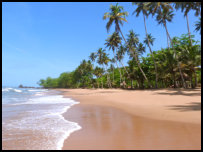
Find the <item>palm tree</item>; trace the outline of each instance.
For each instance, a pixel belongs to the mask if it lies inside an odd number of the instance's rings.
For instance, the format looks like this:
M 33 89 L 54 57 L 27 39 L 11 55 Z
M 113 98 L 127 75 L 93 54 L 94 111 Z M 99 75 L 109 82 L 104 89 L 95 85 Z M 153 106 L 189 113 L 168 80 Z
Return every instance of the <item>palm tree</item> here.
M 99 83 L 98 78 L 99 78 L 103 75 L 104 71 L 103 69 L 97 66 L 96 66 L 93 72 L 93 73 L 97 78 L 97 86 L 99 89 Z M 103 87 L 103 82 L 102 84 L 102 89 Z
M 133 30 L 130 30 L 129 33 L 130 34 L 126 36 L 128 37 L 127 40 L 127 45 L 130 52 L 131 56 L 133 56 L 136 61 L 141 72 L 145 79 L 149 84 L 151 86 L 148 80 L 148 79 L 145 74 L 140 65 L 138 54 L 139 54 L 137 49 L 138 43 L 139 45 L 139 40 L 138 35 L 133 32 Z
M 162 10 L 166 10 L 167 13 L 168 11 L 173 10 L 173 7 L 171 5 L 172 2 L 145 2 L 148 10 L 149 11 L 149 15 L 150 13 L 153 17 L 158 11 Z M 168 46 L 169 48 L 168 35 L 166 30 L 167 40 Z
M 105 70 L 104 65 L 106 65 L 107 67 L 109 60 L 110 62 L 110 60 L 105 52 L 105 50 L 101 48 L 99 48 L 97 52 L 98 58 L 97 63 L 103 66 L 104 70 L 106 71 L 108 70 Z M 109 87 L 111 88 L 111 84 L 109 79 L 109 75 L 107 72 L 107 82 Z M 103 78 L 102 80 L 102 89 L 103 87 Z
M 193 2 L 176 2 L 174 3 L 175 5 L 176 10 L 181 9 L 181 12 L 184 12 L 184 17 L 186 17 L 187 23 L 188 34 L 190 39 L 190 43 L 192 47 L 192 43 L 190 30 L 189 25 L 188 12 L 194 8 L 194 6 Z
M 112 86 L 114 86 L 114 70 L 115 68 L 113 64 L 111 63 L 110 66 L 110 70 L 112 73 L 113 77 Z M 110 61 L 112 62 L 112 60 Z
M 107 33 L 114 22 L 115 24 L 115 30 L 116 32 L 120 32 L 122 35 L 124 37 L 121 31 L 120 26 L 121 25 L 123 25 L 123 21 L 127 22 L 126 18 L 124 17 L 128 16 L 128 12 L 121 12 L 123 11 L 123 7 L 118 5 L 118 3 L 115 5 L 110 5 L 110 12 L 106 12 L 103 17 L 104 20 L 108 18 L 109 18 L 109 22 L 108 20 L 106 27 L 107 31 Z
M 152 38 L 154 37 L 150 34 L 147 34 L 145 39 L 144 42 L 147 46 L 148 44 L 149 49 L 150 47 L 150 52 L 152 56 L 153 61 L 155 69 L 156 80 L 155 81 L 155 88 L 159 87 L 158 86 L 158 78 L 157 65 L 155 60 L 154 55 L 151 49 L 150 45 L 154 46 L 153 45 L 153 41 L 154 43 L 155 38 Z
M 105 44 L 107 48 L 108 46 L 109 50 L 112 50 L 114 55 L 114 59 L 116 63 L 118 70 L 119 68 L 120 78 L 120 86 L 121 84 L 122 76 L 121 71 L 119 67 L 116 59 L 117 49 L 119 45 L 121 42 L 121 38 L 118 33 L 119 32 L 114 32 L 113 34 L 109 36 L 106 40 L 106 43 Z M 116 49 L 116 53 L 115 55 L 115 51 Z
M 122 61 L 124 57 L 126 50 L 126 48 L 122 45 L 121 45 L 118 50 L 117 55 L 117 59 L 121 64 L 128 76 L 129 78 L 129 73 L 124 65 Z
M 166 9 L 162 9 L 164 10 L 159 9 L 157 12 L 156 20 L 158 23 L 159 24 L 165 25 L 164 26 L 166 31 L 172 47 L 174 50 L 175 55 L 178 65 L 179 70 L 181 77 L 184 89 L 185 88 L 186 88 L 185 80 L 184 79 L 180 65 L 179 61 L 178 60 L 176 55 L 177 55 L 176 51 L 173 46 L 173 43 L 168 31 L 166 23 L 168 22 L 166 21 L 171 22 L 174 15 L 172 12 L 173 11 L 169 11 Z
M 199 17 L 199 21 L 196 22 L 195 27 L 196 25 L 195 31 L 197 31 L 195 32 L 200 31 L 200 36 L 201 34 L 201 17 Z
M 157 85 L 158 80 L 157 67 L 156 62 L 154 58 L 154 57 L 150 44 L 149 40 L 149 36 L 150 36 L 152 35 L 148 35 L 146 24 L 145 17 L 148 17 L 149 13 L 148 12 L 149 9 L 146 2 L 133 2 L 133 4 L 137 5 L 137 7 L 135 11 L 132 13 L 134 14 L 136 13 L 137 18 L 141 12 L 142 12 L 144 20 L 145 31 L 146 35 L 146 40 L 148 41 L 145 41 L 148 46 L 154 62 L 155 70 L 156 74 L 155 72 L 156 75 L 155 88 L 159 87 Z
M 94 62 L 97 56 L 95 53 L 91 53 L 89 57 L 92 62 Z
M 107 56 L 109 55 L 104 52 L 103 55 L 103 62 L 106 67 L 107 77 L 107 83 L 110 89 L 111 87 L 112 89 L 111 83 L 110 76 L 108 72 L 108 67 L 107 69 L 108 64 L 110 61 L 109 57 Z
M 182 63 L 183 63 L 187 66 L 184 67 L 189 70 L 189 72 L 191 75 L 191 83 L 192 87 L 196 87 L 197 85 L 197 81 L 196 68 L 197 70 L 199 65 L 200 67 L 201 63 L 201 51 L 199 47 L 200 46 L 195 44 L 192 46 L 190 45 L 190 41 L 188 36 L 186 35 L 182 35 L 177 41 L 176 50 L 182 53 L 180 59 L 181 57 Z M 192 76 L 194 73 L 195 85 L 193 85 L 192 80 Z M 192 38 L 195 36 L 191 35 Z M 191 41 L 195 42 L 194 40 Z
M 168 11 L 173 10 L 172 6 L 170 4 L 173 2 L 145 2 L 147 7 L 148 7 L 149 12 L 153 15 L 151 16 L 154 16 L 158 10 L 164 10 Z
M 99 48 L 97 52 L 97 58 L 98 56 L 97 61 L 98 64 L 103 66 L 104 68 L 103 61 L 103 54 L 104 50 L 101 48 Z M 102 83 L 102 89 L 103 87 L 103 79 L 101 79 Z

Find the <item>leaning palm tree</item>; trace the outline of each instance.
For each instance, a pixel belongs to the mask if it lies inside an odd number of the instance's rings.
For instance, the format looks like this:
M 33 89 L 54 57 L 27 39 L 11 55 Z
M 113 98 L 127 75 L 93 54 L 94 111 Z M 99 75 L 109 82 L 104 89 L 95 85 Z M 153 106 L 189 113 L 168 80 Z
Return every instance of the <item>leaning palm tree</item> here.
M 109 36 L 106 40 L 106 44 L 105 42 L 106 47 L 110 48 L 108 49 L 113 51 L 114 59 L 115 61 L 120 74 L 120 86 L 121 84 L 122 76 L 121 71 L 119 67 L 116 59 L 117 49 L 119 45 L 121 42 L 121 38 L 118 33 L 119 32 L 114 32 L 113 34 Z M 116 49 L 116 54 L 115 52 Z
M 195 32 L 200 31 L 200 36 L 201 34 L 201 17 L 199 17 L 199 21 L 196 22 L 195 27 L 196 25 L 195 31 L 197 31 Z
M 190 44 L 192 47 L 191 31 L 190 33 L 189 23 L 188 14 L 190 10 L 196 10 L 196 11 L 195 15 L 198 16 L 200 11 L 199 9 L 201 8 L 197 7 L 196 6 L 194 2 L 176 2 L 174 3 L 176 10 L 177 10 L 181 9 L 181 12 L 184 12 L 184 17 L 186 17 L 187 22 L 188 36 L 189 34 Z
M 114 86 L 114 70 L 115 68 L 113 64 L 111 63 L 110 66 L 110 71 L 111 71 L 113 76 L 111 77 L 113 78 L 112 82 L 112 86 Z M 112 62 L 112 60 L 110 61 Z
M 118 58 L 117 58 L 121 64 L 125 71 L 128 76 L 129 79 L 129 73 L 124 65 L 122 61 L 126 52 L 126 48 L 122 45 L 121 45 L 118 50 L 117 55 Z
M 166 10 L 167 12 L 173 10 L 173 7 L 171 5 L 172 2 L 145 2 L 148 9 L 150 15 L 151 14 L 153 17 L 158 11 L 162 10 Z M 167 32 L 166 33 L 168 46 L 169 48 L 169 43 L 168 38 L 169 40 Z
M 138 52 L 137 47 L 139 43 L 139 40 L 138 35 L 133 32 L 133 30 L 130 30 L 129 33 L 130 34 L 126 36 L 128 37 L 127 40 L 127 44 L 126 44 L 128 49 L 130 52 L 131 56 L 133 56 L 136 62 L 137 63 L 140 70 L 145 79 L 149 84 L 151 86 L 149 82 L 147 77 L 141 67 L 138 55 L 139 53 L 138 54 L 137 50 Z
M 176 50 L 174 49 L 173 42 L 168 31 L 166 23 L 169 22 L 171 22 L 174 15 L 172 12 L 173 11 L 169 11 L 165 9 L 161 10 L 160 8 L 157 12 L 156 21 L 159 22 L 157 23 L 162 25 L 164 26 L 166 31 L 172 47 L 174 50 L 175 58 L 176 58 L 178 64 L 178 68 L 180 73 L 184 89 L 185 88 L 186 88 L 185 80 L 184 79 L 180 65 L 179 61 L 178 60 L 176 54 L 177 56 Z
M 110 12 L 105 13 L 103 17 L 104 20 L 108 18 L 110 20 L 107 23 L 106 27 L 107 31 L 107 33 L 114 22 L 115 24 L 115 30 L 116 32 L 120 32 L 122 36 L 122 37 L 126 44 L 128 44 L 120 28 L 120 25 L 123 25 L 123 21 L 126 22 L 127 22 L 126 17 L 128 14 L 128 12 L 124 12 L 122 6 L 118 6 L 118 2 L 116 5 L 110 5 Z M 133 53 L 132 49 L 128 46 L 130 51 L 131 52 L 134 57 L 135 55 Z M 146 76 L 145 75 L 146 74 L 142 74 L 145 76 L 146 81 L 149 83 L 149 82 Z

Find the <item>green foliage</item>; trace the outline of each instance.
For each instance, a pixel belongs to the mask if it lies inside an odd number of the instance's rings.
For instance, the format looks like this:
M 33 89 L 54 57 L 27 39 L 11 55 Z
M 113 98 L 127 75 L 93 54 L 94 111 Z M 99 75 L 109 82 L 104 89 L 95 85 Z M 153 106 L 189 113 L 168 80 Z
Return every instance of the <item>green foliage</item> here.
M 125 22 L 127 22 L 126 17 L 129 13 L 124 11 L 123 7 L 118 5 L 118 3 L 110 6 L 109 12 L 104 14 L 103 19 L 108 19 L 106 26 L 107 32 L 114 23 L 115 27 L 115 31 L 106 39 L 105 44 L 109 51 L 112 50 L 114 57 L 109 57 L 105 49 L 100 48 L 95 52 L 91 53 L 88 61 L 84 60 L 79 65 L 74 71 L 61 73 L 58 78 L 54 78 L 48 77 L 39 81 L 38 84 L 46 88 L 124 88 L 150 88 L 157 84 L 159 88 L 174 87 L 184 87 L 181 83 L 181 76 L 183 76 L 187 83 L 192 87 L 194 87 L 201 84 L 201 49 L 200 42 L 194 40 L 194 36 L 192 35 L 185 34 L 180 37 L 171 38 L 167 29 L 166 23 L 172 21 L 174 14 L 172 3 L 176 10 L 181 9 L 185 17 L 191 9 L 194 11 L 196 16 L 199 16 L 201 11 L 201 3 L 197 2 L 174 2 L 176 3 L 168 2 L 133 2 L 133 4 L 137 5 L 136 9 L 132 14 L 136 13 L 136 16 L 143 15 L 144 19 L 150 15 L 156 15 L 156 21 L 160 24 L 164 25 L 171 45 L 168 45 L 168 48 L 163 48 L 154 52 L 150 47 L 150 54 L 143 58 L 142 55 L 146 50 L 145 46 L 139 41 L 138 35 L 132 30 L 130 30 L 126 41 L 125 39 L 121 31 L 120 26 Z M 154 39 L 151 34 L 147 34 L 144 42 L 148 47 L 153 46 Z M 129 58 L 127 66 L 124 66 L 122 61 L 127 51 Z M 196 31 L 200 31 L 201 35 L 201 16 L 198 22 L 196 22 Z M 97 64 L 95 68 L 91 61 Z M 126 86 L 122 86 L 123 83 L 126 83 Z M 119 32 L 123 37 L 119 37 Z M 123 45 L 122 39 L 125 41 Z M 118 66 L 122 63 L 122 67 Z M 157 71 L 155 71 L 155 67 L 157 67 Z M 180 68 L 182 72 L 180 74 Z M 157 75 L 158 79 L 156 80 Z

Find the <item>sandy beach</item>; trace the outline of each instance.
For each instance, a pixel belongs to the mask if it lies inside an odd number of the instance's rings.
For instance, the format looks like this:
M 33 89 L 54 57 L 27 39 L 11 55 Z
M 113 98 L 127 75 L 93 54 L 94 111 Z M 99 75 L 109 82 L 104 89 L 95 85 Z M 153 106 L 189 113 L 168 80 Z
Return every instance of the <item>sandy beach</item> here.
M 74 106 L 65 113 L 64 116 L 68 120 L 79 123 L 82 129 L 73 133 L 65 140 L 63 149 L 66 150 L 123 150 L 201 150 L 201 89 L 197 89 L 193 90 L 189 89 L 170 89 L 148 90 L 131 90 L 109 89 L 60 89 L 65 97 L 69 97 L 81 103 Z

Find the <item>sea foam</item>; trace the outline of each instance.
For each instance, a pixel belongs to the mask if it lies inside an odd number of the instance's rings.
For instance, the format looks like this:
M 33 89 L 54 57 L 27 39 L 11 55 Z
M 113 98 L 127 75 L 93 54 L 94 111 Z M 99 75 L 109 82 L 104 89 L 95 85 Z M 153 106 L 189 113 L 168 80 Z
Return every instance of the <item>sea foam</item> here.
M 36 95 L 24 102 L 19 102 L 9 105 L 12 107 L 21 107 L 25 110 L 21 111 L 16 117 L 19 119 L 14 119 L 7 121 L 9 122 L 1 122 L 9 134 L 14 130 L 18 133 L 23 133 L 27 131 L 32 131 L 37 133 L 41 133 L 44 138 L 39 141 L 34 140 L 30 139 L 30 143 L 29 149 L 52 150 L 61 150 L 63 146 L 64 140 L 73 132 L 77 130 L 81 129 L 81 126 L 74 122 L 69 121 L 64 118 L 62 114 L 66 112 L 72 106 L 79 103 L 69 98 L 65 98 L 61 95 L 46 95 L 41 96 L 36 96 Z M 33 90 L 29 92 L 34 92 Z M 30 144 L 35 144 L 33 146 Z

